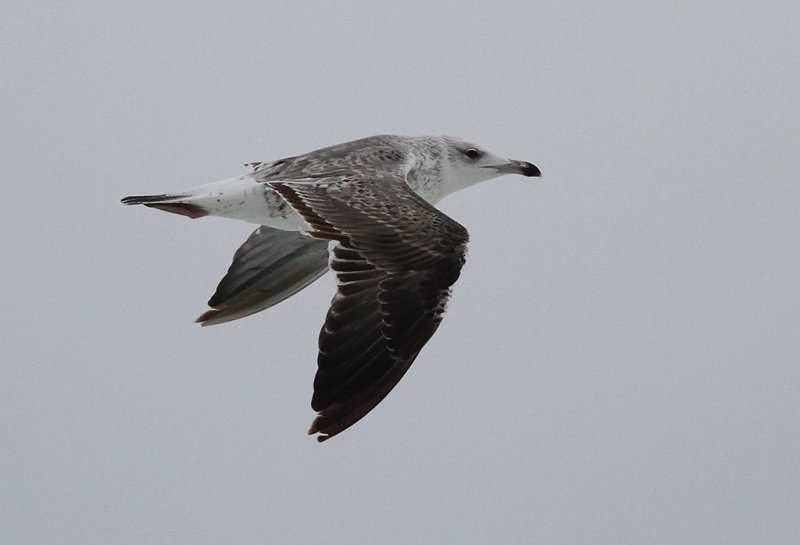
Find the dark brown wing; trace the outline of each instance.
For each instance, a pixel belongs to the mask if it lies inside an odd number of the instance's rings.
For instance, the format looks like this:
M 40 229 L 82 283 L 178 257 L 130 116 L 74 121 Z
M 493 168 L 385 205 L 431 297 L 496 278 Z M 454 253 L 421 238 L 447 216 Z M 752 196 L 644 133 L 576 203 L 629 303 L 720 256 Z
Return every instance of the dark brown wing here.
M 337 241 L 333 249 L 330 264 L 337 276 L 338 287 L 319 337 L 318 371 L 315 379 L 312 407 L 319 412 L 308 433 L 319 433 L 318 440 L 322 441 L 346 429 L 364 416 L 382 400 L 398 382 L 440 323 L 452 285 L 457 279 L 464 261 L 468 236 L 466 229 L 436 209 L 417 195 L 399 178 L 361 180 L 354 177 L 342 177 L 323 181 L 270 183 L 310 225 L 312 237 Z

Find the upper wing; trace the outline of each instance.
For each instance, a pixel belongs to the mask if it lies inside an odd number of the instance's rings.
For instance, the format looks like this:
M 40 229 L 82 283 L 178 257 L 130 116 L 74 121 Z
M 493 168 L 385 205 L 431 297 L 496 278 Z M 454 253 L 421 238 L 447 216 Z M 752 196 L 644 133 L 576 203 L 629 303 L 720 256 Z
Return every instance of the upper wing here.
M 315 379 L 312 407 L 319 412 L 308 433 L 320 433 L 318 440 L 323 441 L 352 425 L 378 404 L 398 382 L 440 323 L 452 284 L 457 280 L 464 261 L 468 236 L 466 229 L 436 209 L 412 191 L 401 178 L 368 179 L 346 176 L 306 182 L 284 182 L 270 183 L 310 225 L 309 234 L 320 239 L 336 241 L 329 264 L 336 274 L 338 287 L 319 337 L 318 371 Z
M 236 252 L 231 266 L 208 303 L 213 309 L 206 312 L 196 320 L 204 325 L 212 325 L 236 319 L 261 311 L 282 301 L 302 289 L 321 276 L 328 270 L 328 251 L 326 242 L 295 231 L 285 231 L 262 226 L 255 230 Z

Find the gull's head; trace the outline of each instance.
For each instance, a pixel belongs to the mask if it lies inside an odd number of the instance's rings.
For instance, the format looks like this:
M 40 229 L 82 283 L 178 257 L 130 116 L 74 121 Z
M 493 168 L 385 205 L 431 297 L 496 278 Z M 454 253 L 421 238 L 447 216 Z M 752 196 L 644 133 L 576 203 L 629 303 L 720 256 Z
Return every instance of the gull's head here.
M 536 166 L 529 162 L 508 159 L 495 154 L 481 146 L 455 137 L 443 136 L 441 140 L 442 144 L 442 163 L 445 185 L 451 188 L 451 192 L 506 174 L 517 174 L 529 177 L 536 177 L 541 176 L 541 172 Z

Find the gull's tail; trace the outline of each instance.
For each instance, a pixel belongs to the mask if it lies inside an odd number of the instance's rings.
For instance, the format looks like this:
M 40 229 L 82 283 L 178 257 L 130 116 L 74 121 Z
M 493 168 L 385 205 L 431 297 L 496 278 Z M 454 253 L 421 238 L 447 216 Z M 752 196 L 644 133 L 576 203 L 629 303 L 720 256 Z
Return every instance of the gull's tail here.
M 206 216 L 210 213 L 196 204 L 182 201 L 191 197 L 189 194 L 162 194 L 158 195 L 130 196 L 123 198 L 121 202 L 127 205 L 133 205 L 142 204 L 148 207 L 159 209 L 168 212 L 186 216 L 194 219 Z

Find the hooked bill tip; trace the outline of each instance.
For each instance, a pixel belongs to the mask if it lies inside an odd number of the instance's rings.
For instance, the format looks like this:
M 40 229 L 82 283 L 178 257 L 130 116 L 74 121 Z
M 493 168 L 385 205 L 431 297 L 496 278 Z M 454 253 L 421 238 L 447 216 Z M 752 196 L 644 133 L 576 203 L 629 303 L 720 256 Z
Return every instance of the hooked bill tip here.
M 524 162 L 522 167 L 521 172 L 524 176 L 533 177 L 541 177 L 541 172 L 538 167 L 528 162 Z

